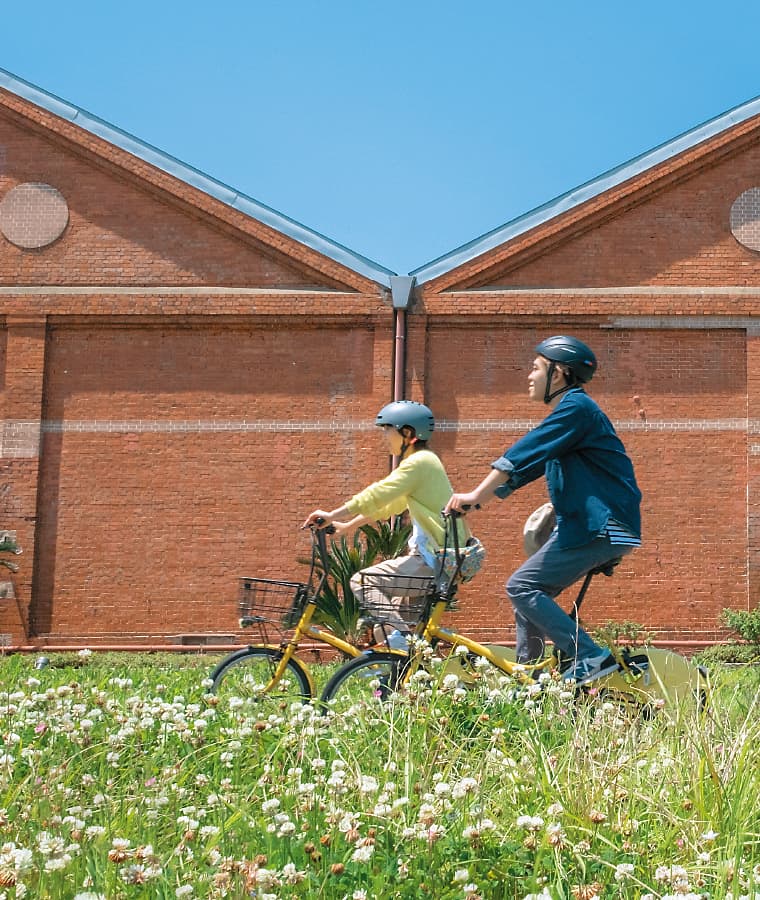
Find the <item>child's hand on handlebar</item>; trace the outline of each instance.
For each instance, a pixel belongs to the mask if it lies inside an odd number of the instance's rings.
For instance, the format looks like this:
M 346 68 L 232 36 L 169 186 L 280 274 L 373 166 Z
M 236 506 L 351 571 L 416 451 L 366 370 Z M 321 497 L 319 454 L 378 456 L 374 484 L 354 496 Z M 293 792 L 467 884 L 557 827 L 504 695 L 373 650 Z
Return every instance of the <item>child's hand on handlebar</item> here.
M 346 522 L 340 522 L 336 520 L 332 522 L 332 532 L 338 537 L 347 533 L 352 530 L 351 524 Z
M 330 513 L 323 510 L 317 509 L 312 512 L 307 518 L 300 528 L 305 529 L 311 527 L 316 527 L 320 529 L 324 528 L 330 525 L 332 521 Z

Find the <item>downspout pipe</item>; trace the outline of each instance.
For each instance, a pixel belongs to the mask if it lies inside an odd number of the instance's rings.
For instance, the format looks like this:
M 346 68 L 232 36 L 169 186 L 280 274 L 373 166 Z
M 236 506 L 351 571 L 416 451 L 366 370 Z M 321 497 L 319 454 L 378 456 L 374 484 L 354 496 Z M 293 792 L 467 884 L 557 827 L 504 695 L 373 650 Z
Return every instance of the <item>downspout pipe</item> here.
M 416 280 L 414 276 L 390 276 L 392 302 L 394 313 L 393 331 L 394 337 L 393 394 L 393 401 L 405 399 L 406 337 L 406 322 L 407 312 L 411 304 Z

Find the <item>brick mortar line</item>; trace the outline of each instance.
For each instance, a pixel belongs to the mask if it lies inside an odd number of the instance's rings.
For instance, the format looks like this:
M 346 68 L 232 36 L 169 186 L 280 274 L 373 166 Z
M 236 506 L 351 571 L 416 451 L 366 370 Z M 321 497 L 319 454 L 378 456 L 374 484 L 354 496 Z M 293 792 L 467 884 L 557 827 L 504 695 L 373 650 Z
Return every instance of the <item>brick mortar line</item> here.
M 207 296 L 275 296 L 319 296 L 362 297 L 366 295 L 356 291 L 345 291 L 322 288 L 301 288 L 285 289 L 281 288 L 209 287 L 195 285 L 179 286 L 134 286 L 94 285 L 92 286 L 0 286 L 0 296 L 155 296 Z
M 37 432 L 49 433 L 120 432 L 128 433 L 143 432 L 169 433 L 174 432 L 204 432 L 227 431 L 253 432 L 284 431 L 370 431 L 374 427 L 372 422 L 357 420 L 340 421 L 332 420 L 204 420 L 200 419 L 180 420 L 140 419 L 136 420 L 72 420 L 63 422 L 59 420 L 34 421 L 0 420 L 0 427 L 7 441 L 14 433 L 19 435 Z M 616 421 L 615 426 L 618 431 L 639 432 L 687 432 L 720 431 L 744 432 L 753 435 L 760 434 L 760 420 L 738 419 L 641 421 L 637 420 Z M 511 419 L 489 419 L 485 420 L 440 421 L 435 429 L 439 432 L 527 431 L 535 427 L 539 421 Z

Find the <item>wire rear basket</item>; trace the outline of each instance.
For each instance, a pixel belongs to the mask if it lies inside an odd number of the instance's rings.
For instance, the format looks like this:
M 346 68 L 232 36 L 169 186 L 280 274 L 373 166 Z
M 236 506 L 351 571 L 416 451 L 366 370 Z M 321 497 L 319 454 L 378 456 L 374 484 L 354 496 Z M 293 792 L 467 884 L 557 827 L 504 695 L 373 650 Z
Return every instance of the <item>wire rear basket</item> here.
M 366 572 L 361 574 L 362 598 L 362 606 L 370 617 L 378 622 L 389 621 L 394 622 L 399 618 L 412 627 L 425 618 L 437 596 L 435 579 L 429 576 L 410 576 Z
M 241 577 L 239 588 L 239 608 L 241 625 L 250 625 L 262 621 L 275 621 L 287 628 L 294 627 L 309 599 L 309 590 L 306 584 L 267 579 Z

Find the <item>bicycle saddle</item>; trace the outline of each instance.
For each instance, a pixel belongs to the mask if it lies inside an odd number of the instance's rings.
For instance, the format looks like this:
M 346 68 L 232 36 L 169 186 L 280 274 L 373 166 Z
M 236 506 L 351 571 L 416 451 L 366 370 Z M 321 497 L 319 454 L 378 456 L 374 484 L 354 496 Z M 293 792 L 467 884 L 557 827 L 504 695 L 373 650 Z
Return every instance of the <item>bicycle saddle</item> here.
M 610 577 L 613 573 L 615 567 L 622 561 L 622 557 L 616 557 L 601 565 L 589 571 L 593 575 L 603 574 Z

